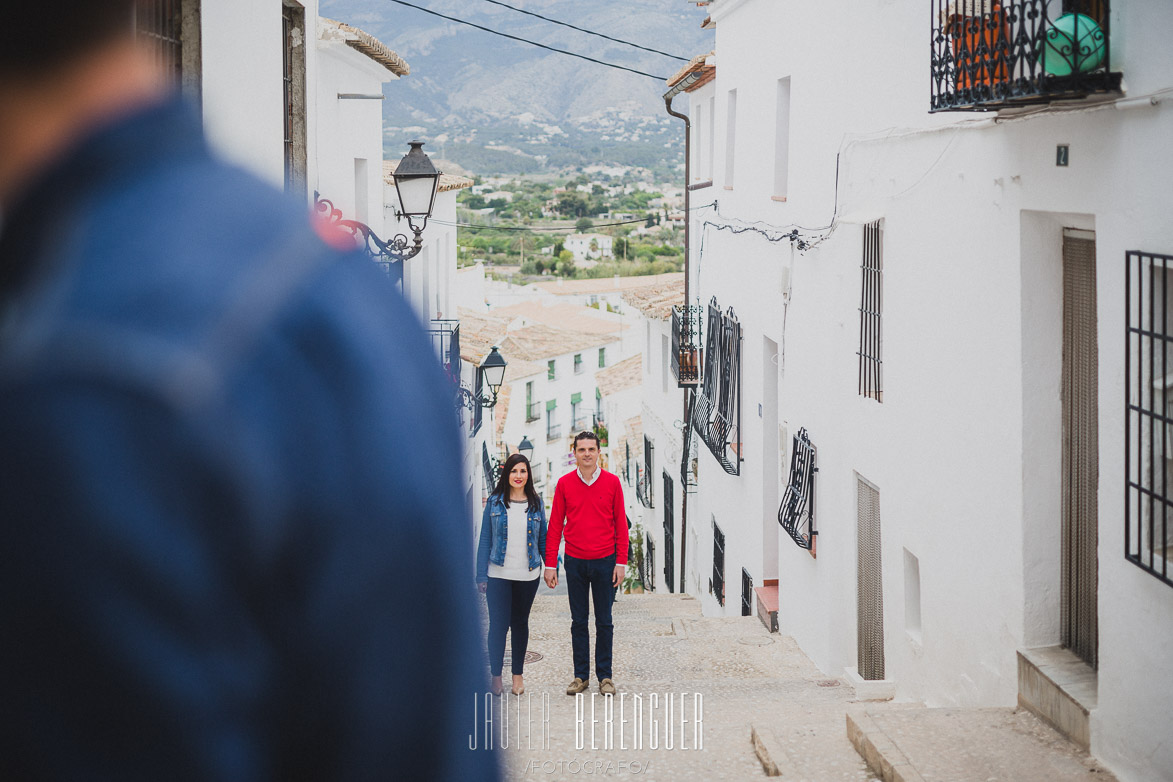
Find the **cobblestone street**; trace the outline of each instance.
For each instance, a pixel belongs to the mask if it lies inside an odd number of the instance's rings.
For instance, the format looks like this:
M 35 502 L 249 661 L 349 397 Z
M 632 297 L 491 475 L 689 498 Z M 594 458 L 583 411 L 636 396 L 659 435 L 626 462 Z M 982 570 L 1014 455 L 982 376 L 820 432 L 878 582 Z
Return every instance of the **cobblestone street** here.
M 769 634 L 755 617 L 702 618 L 697 600 L 679 595 L 622 595 L 615 606 L 614 676 L 629 722 L 622 727 L 624 749 L 620 749 L 620 716 L 616 707 L 612 734 L 616 748 L 604 750 L 603 700 L 593 679 L 597 749 L 591 750 L 591 697 L 585 697 L 583 749 L 576 749 L 575 699 L 564 694 L 572 677 L 570 616 L 565 597 L 542 589 L 532 611 L 530 650 L 542 658 L 526 664 L 526 693 L 519 699 L 508 695 L 510 746 L 503 752 L 508 780 L 582 779 L 585 775 L 625 777 L 643 780 L 736 780 L 765 778 L 751 738 L 754 726 L 767 726 L 779 746 L 785 747 L 786 778 L 830 782 L 873 779 L 846 736 L 845 713 L 855 694 L 850 686 L 822 675 L 788 637 Z M 632 705 L 637 694 L 643 696 L 643 748 L 633 749 Z M 693 693 L 702 694 L 703 749 L 693 749 Z M 675 693 L 673 750 L 665 746 L 664 694 Z M 658 694 L 659 748 L 650 749 L 651 694 Z M 685 747 L 681 749 L 680 694 L 686 694 Z M 543 745 L 543 708 L 547 708 L 549 747 Z M 501 731 L 500 702 L 494 702 L 494 730 Z M 532 739 L 526 725 L 527 709 L 532 721 Z M 508 689 L 510 670 L 506 662 L 505 681 Z

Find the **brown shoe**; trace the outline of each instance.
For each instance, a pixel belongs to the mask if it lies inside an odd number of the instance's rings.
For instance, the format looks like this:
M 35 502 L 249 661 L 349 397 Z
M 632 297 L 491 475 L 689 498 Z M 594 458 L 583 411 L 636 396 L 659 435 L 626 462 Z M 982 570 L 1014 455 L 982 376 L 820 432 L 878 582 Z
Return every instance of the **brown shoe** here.
M 611 678 L 605 678 L 600 681 L 599 686 L 599 692 L 605 696 L 612 696 L 616 694 L 616 688 Z
M 566 690 L 566 695 L 575 695 L 585 691 L 589 686 L 587 682 L 580 678 L 575 678 Z

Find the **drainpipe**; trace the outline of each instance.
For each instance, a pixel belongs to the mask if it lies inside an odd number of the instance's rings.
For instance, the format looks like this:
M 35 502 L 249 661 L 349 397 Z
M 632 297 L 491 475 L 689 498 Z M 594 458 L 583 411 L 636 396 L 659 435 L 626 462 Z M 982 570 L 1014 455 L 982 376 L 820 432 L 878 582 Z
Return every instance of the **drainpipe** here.
M 685 217 L 684 230 L 684 298 L 682 314 L 688 318 L 690 263 L 690 234 L 691 218 L 690 205 L 691 159 L 691 125 L 688 115 L 672 110 L 672 101 L 675 96 L 684 91 L 700 79 L 700 73 L 694 72 L 689 74 L 664 94 L 665 107 L 668 114 L 683 121 L 685 129 L 685 177 L 684 200 Z M 686 556 L 687 540 L 687 489 L 681 476 L 681 565 L 680 592 L 686 593 L 687 560 Z M 683 396 L 683 420 L 686 427 L 691 425 L 690 406 L 691 390 L 686 389 Z M 682 463 L 687 457 L 686 453 L 682 457 Z

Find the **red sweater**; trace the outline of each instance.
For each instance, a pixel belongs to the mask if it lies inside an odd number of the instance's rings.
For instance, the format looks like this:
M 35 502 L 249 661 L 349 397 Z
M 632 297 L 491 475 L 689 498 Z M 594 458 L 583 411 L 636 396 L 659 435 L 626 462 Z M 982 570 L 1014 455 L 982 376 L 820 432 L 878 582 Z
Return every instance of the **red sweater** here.
M 585 485 L 576 468 L 558 480 L 548 525 L 546 557 L 547 568 L 556 566 L 560 541 L 565 531 L 566 553 L 576 558 L 597 559 L 616 554 L 616 564 L 626 565 L 628 556 L 628 533 L 622 485 L 616 475 L 597 467 L 599 475 L 590 486 Z

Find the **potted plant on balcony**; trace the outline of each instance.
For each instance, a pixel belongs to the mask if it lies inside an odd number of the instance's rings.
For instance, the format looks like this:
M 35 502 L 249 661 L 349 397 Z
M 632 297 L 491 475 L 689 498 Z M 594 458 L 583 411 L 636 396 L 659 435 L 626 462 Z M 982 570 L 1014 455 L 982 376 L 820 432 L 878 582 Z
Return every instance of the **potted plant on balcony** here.
M 595 434 L 599 437 L 600 443 L 600 447 L 606 447 L 608 444 L 608 430 L 605 424 L 600 422 L 595 425 L 594 430 Z

